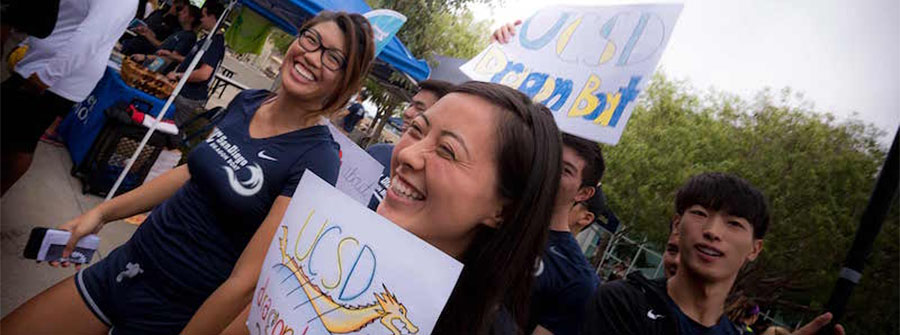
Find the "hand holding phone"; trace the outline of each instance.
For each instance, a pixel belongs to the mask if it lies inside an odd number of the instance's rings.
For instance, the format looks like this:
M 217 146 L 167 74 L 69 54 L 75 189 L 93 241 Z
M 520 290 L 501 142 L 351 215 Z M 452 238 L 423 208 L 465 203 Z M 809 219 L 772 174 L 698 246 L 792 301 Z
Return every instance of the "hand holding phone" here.
M 97 234 L 106 222 L 98 206 L 91 210 L 57 227 L 58 230 L 63 230 L 72 233 L 65 245 L 62 255 L 63 258 L 69 258 L 72 253 L 76 250 L 76 243 L 84 237 L 91 234 Z M 50 265 L 54 266 L 61 265 L 58 261 L 50 261 Z M 64 267 L 67 267 L 69 262 L 64 259 L 61 264 Z
M 72 249 L 66 254 L 67 245 L 72 235 L 69 231 L 39 227 L 34 227 L 32 231 L 23 253 L 25 258 L 34 259 L 40 261 L 49 261 L 53 262 L 60 261 L 81 264 L 89 263 L 93 256 L 99 245 L 99 236 L 91 234 L 79 239 Z

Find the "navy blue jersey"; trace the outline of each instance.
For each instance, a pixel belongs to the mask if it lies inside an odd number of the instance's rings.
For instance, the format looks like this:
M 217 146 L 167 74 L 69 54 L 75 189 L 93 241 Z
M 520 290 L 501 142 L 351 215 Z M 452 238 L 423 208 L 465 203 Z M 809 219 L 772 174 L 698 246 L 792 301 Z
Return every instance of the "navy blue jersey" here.
M 670 307 L 674 312 L 675 317 L 677 321 L 678 333 L 680 335 L 741 335 L 737 327 L 724 315 L 721 316 L 718 323 L 711 327 L 707 327 L 698 323 L 683 313 L 671 298 L 667 296 L 667 301 Z
M 369 147 L 367 151 L 371 156 L 384 166 L 382 176 L 379 182 L 375 187 L 375 191 L 368 206 L 372 211 L 376 210 L 381 201 L 384 199 L 387 190 L 390 184 L 390 171 L 392 152 L 394 148 L 394 145 L 385 143 L 380 143 Z
M 358 123 L 360 121 L 364 118 L 365 110 L 363 106 L 359 103 L 352 103 L 348 109 L 349 113 L 343 118 L 342 125 L 344 130 L 351 133 Z
M 171 197 L 154 209 L 146 222 L 141 225 L 131 240 L 141 252 L 145 254 L 171 283 L 164 284 L 178 288 L 179 299 L 203 301 L 227 278 L 239 256 L 268 213 L 277 196 L 292 196 L 303 172 L 308 169 L 334 186 L 339 170 L 338 144 L 332 139 L 327 126 L 315 126 L 267 138 L 257 139 L 249 137 L 249 124 L 255 112 L 270 93 L 263 90 L 248 90 L 237 95 L 227 108 L 227 113 L 208 138 L 194 149 L 188 157 L 188 167 L 192 178 Z
M 184 56 L 189 54 L 197 40 L 196 35 L 193 31 L 182 30 L 173 34 L 164 40 L 158 49 L 167 50 L 174 52 L 178 52 L 179 55 Z
M 578 334 L 583 321 L 585 307 L 599 284 L 598 278 L 571 233 L 551 230 L 548 239 L 547 247 L 537 267 L 531 305 L 531 313 L 529 317 L 529 330 L 539 325 L 555 334 Z
M 195 70 L 200 68 L 204 64 L 208 65 L 215 70 L 224 57 L 225 51 L 225 46 L 223 34 L 215 34 L 211 40 L 211 44 L 207 51 L 204 53 Z M 208 84 L 214 77 L 214 71 L 207 80 L 200 82 L 187 82 L 183 87 L 180 95 L 193 100 L 206 100 L 207 96 Z M 176 72 L 184 72 L 197 52 L 205 41 L 205 37 L 197 40 L 189 54 L 186 56 L 185 61 L 180 64 Z

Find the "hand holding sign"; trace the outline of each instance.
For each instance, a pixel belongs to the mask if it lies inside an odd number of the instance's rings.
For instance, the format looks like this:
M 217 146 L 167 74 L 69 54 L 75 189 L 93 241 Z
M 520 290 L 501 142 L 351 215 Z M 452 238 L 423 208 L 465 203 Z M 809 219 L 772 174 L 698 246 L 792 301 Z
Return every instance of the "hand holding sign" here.
M 523 22 L 515 33 L 515 24 L 502 27 L 492 38 L 500 42 L 508 40 L 508 44 L 493 44 L 459 69 L 472 79 L 500 83 L 517 89 L 551 109 L 559 126 L 563 131 L 592 140 L 613 144 L 619 140 L 639 94 L 646 85 L 660 58 L 682 5 L 634 5 L 605 7 L 551 7 L 538 12 Z
M 523 22 L 520 20 L 513 21 L 515 22 L 505 24 L 499 28 L 492 34 L 491 41 L 503 44 L 507 44 L 512 38 L 515 34 L 516 28 Z

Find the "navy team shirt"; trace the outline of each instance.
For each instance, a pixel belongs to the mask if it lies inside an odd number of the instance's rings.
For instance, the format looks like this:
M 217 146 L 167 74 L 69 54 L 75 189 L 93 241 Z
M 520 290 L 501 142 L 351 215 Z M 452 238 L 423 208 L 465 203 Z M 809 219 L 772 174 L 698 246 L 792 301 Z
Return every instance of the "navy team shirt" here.
M 534 285 L 528 326 L 531 331 L 539 325 L 547 329 L 554 334 L 579 334 L 584 316 L 584 310 L 589 300 L 594 294 L 599 284 L 599 280 L 593 269 L 583 254 L 581 249 L 570 232 L 554 231 L 549 232 L 547 247 L 538 265 L 535 273 L 536 279 Z
M 135 233 L 131 241 L 170 282 L 160 284 L 173 288 L 169 293 L 177 292 L 179 301 L 202 303 L 229 275 L 238 258 L 268 213 L 275 199 L 281 195 L 291 197 L 304 171 L 308 169 L 332 185 L 336 183 L 339 170 L 338 144 L 333 140 L 327 127 L 319 125 L 267 138 L 257 139 L 249 137 L 249 123 L 258 108 L 270 93 L 263 90 L 247 90 L 237 95 L 227 108 L 227 113 L 208 138 L 189 154 L 187 163 L 191 178 L 170 198 L 154 209 L 148 218 Z
M 707 327 L 695 321 L 682 312 L 675 302 L 667 295 L 667 302 L 673 311 L 677 321 L 679 335 L 741 335 L 737 327 L 723 314 L 720 318 L 717 324 L 711 327 Z
M 387 190 L 390 184 L 390 171 L 392 152 L 395 145 L 384 143 L 374 145 L 370 146 L 367 150 L 369 154 L 384 166 L 383 172 L 379 182 L 375 187 L 375 191 L 368 206 L 371 210 L 375 211 L 380 203 L 384 199 Z
M 197 40 L 196 35 L 193 31 L 187 30 L 181 30 L 171 35 L 163 41 L 159 48 L 161 50 L 167 50 L 178 53 L 183 56 L 187 55 L 192 51 L 192 47 L 195 45 Z
M 211 39 L 211 44 L 200 60 L 195 69 L 199 69 L 204 64 L 208 65 L 213 68 L 213 72 L 207 80 L 200 82 L 186 82 L 183 87 L 180 95 L 186 98 L 194 100 L 207 100 L 208 83 L 214 78 L 216 69 L 223 59 L 225 54 L 225 44 L 223 34 L 217 32 Z M 190 52 L 185 58 L 185 61 L 178 66 L 176 72 L 184 72 L 205 41 L 206 36 L 197 40 Z

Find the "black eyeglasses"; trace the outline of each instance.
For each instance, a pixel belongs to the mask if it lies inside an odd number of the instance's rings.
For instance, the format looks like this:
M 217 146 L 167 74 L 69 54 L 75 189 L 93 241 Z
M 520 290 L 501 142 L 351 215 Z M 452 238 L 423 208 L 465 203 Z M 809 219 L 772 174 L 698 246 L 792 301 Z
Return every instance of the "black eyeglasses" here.
M 321 42 L 321 37 L 318 32 L 310 28 L 301 31 L 298 38 L 300 47 L 307 52 L 314 52 L 322 49 L 321 58 L 321 64 L 326 68 L 332 71 L 338 71 L 344 68 L 346 64 L 345 58 L 340 50 L 323 46 Z

